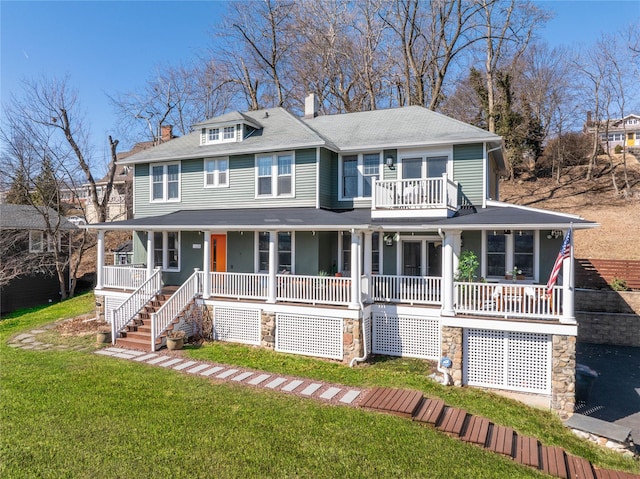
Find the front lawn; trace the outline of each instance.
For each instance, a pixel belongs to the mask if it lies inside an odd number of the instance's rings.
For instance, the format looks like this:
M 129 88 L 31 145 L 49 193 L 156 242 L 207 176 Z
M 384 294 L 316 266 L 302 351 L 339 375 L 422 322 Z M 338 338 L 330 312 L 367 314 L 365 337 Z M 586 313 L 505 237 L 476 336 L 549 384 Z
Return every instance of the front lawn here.
M 14 478 L 211 477 L 362 477 L 497 478 L 544 477 L 540 473 L 406 419 L 345 407 L 330 406 L 286 395 L 227 384 L 216 384 L 204 378 L 188 376 L 173 371 L 82 352 L 16 350 L 7 346 L 8 337 L 58 319 L 89 312 L 94 304 L 91 294 L 0 321 L 0 477 Z M 187 351 L 194 357 L 353 385 L 386 385 L 424 389 L 429 394 L 440 389 L 424 378 L 425 363 L 421 361 L 390 360 L 352 369 L 333 363 L 238 346 L 217 344 Z M 491 412 L 505 423 L 517 415 L 537 417 L 531 424 L 542 423 L 557 435 L 557 422 L 498 397 L 471 390 L 449 388 L 440 391 L 450 405 L 457 401 Z M 595 456 L 601 466 L 633 470 L 633 463 L 586 445 L 585 450 Z M 559 438 L 573 440 L 567 432 Z

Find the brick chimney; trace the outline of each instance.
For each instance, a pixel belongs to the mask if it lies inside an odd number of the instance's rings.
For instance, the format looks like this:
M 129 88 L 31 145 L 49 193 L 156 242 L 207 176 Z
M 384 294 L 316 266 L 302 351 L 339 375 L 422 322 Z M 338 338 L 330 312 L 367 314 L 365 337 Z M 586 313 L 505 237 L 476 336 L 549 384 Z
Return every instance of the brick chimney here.
M 163 143 L 168 141 L 172 139 L 173 137 L 172 130 L 173 126 L 171 125 L 162 125 L 161 128 L 161 134 L 160 143 Z
M 305 99 L 305 106 L 304 119 L 309 119 L 314 118 L 318 116 L 318 101 L 316 96 L 314 93 L 310 93 Z

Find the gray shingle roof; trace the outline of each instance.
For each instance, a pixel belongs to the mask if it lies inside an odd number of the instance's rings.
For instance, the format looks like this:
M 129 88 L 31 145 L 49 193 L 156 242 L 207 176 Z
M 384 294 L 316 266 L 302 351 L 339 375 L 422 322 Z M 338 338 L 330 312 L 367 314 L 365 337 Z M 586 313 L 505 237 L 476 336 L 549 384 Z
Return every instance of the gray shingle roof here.
M 256 153 L 266 151 L 273 151 L 324 146 L 328 143 L 305 124 L 282 108 L 271 109 L 247 112 L 242 115 L 264 126 L 247 138 L 240 142 L 232 142 L 200 146 L 200 134 L 199 130 L 133 155 L 119 162 L 120 164 L 141 163 L 152 161 L 164 161 L 180 159 L 209 157 Z M 210 121 L 203 124 L 211 124 Z
M 466 142 L 481 142 L 485 141 L 500 142 L 502 138 L 497 135 L 419 106 L 378 110 L 337 115 L 321 116 L 302 120 L 320 134 L 339 147 L 341 151 L 360 150 L 367 148 L 392 148 Z
M 476 230 L 505 229 L 563 229 L 573 224 L 576 229 L 593 228 L 598 224 L 574 216 L 515 206 L 490 206 L 475 213 L 449 218 L 413 218 L 371 219 L 371 209 L 365 208 L 337 211 L 312 208 L 278 208 L 188 210 L 182 210 L 164 215 L 91 225 L 100 229 L 151 230 L 266 230 L 270 229 L 309 230 L 339 230 L 372 228 L 393 231 L 410 231 L 446 229 Z
M 52 208 L 38 210 L 34 206 L 26 205 L 0 204 L 0 230 L 22 229 L 39 230 L 47 230 L 44 214 L 48 216 L 51 225 L 55 230 L 58 220 L 60 220 L 60 225 L 58 229 L 69 230 L 78 228 L 65 218 L 59 216 Z

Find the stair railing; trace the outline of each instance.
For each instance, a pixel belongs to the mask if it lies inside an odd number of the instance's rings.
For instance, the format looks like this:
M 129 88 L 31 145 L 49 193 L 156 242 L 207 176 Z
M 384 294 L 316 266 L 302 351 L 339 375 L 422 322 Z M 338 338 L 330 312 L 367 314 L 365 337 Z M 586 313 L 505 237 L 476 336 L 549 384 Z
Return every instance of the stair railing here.
M 156 339 L 162 335 L 174 319 L 180 314 L 193 298 L 202 293 L 202 273 L 195 271 L 180 287 L 156 312 L 151 314 L 151 350 L 156 351 Z
M 155 295 L 161 291 L 161 280 L 162 278 L 160 269 L 155 269 L 154 273 L 139 287 L 118 307 L 113 310 L 111 327 L 112 331 L 112 344 L 115 344 L 118 335 L 126 326 Z

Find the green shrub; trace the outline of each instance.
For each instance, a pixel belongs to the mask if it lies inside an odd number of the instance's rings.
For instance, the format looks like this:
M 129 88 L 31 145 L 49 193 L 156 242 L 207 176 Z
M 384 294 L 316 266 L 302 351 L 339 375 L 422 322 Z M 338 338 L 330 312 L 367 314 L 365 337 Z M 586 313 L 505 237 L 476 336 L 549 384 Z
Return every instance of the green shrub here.
M 614 278 L 611 283 L 610 286 L 612 290 L 617 291 L 628 291 L 629 289 L 627 283 L 624 279 L 618 278 Z
M 616 145 L 614 149 L 614 152 L 617 154 L 623 153 L 622 152 L 623 149 L 621 145 Z

